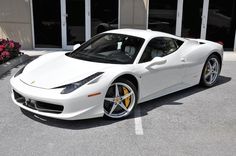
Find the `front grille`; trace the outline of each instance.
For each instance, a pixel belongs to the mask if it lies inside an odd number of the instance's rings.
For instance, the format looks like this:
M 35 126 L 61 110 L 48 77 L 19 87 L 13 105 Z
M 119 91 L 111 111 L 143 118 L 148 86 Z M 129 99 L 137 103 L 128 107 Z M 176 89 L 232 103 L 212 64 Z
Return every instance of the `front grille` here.
M 58 114 L 62 113 L 62 112 L 64 108 L 63 106 L 59 105 L 52 104 L 39 101 L 37 101 L 30 99 L 27 98 L 18 93 L 14 90 L 13 91 L 14 97 L 17 102 L 23 104 L 23 105 L 32 109 L 37 110 L 41 112 L 45 112 Z

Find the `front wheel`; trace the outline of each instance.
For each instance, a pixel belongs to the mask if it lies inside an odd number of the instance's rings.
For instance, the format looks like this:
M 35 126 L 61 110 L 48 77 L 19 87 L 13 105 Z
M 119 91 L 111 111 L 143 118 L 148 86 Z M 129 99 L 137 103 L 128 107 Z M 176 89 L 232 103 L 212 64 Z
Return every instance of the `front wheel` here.
M 113 118 L 123 118 L 131 114 L 131 113 L 134 109 L 135 106 L 137 102 L 137 92 L 136 88 L 130 81 L 123 79 L 113 82 L 107 92 L 104 101 L 104 112 L 106 117 Z
M 220 61 L 218 57 L 215 55 L 211 55 L 207 60 L 204 66 L 201 77 L 201 84 L 204 86 L 209 87 L 213 86 L 216 82 L 219 76 L 220 71 L 221 67 Z

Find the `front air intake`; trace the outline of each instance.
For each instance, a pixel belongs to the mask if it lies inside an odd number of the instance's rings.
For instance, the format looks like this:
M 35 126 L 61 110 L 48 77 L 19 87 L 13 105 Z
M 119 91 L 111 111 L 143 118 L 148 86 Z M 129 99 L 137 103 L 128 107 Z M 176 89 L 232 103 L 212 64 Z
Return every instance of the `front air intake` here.
M 62 105 L 59 105 L 47 103 L 39 101 L 33 100 L 34 99 L 29 99 L 16 92 L 17 91 L 13 90 L 14 97 L 17 102 L 25 106 L 34 110 L 38 110 L 40 112 L 44 112 L 58 114 L 62 113 L 62 112 L 64 108 Z

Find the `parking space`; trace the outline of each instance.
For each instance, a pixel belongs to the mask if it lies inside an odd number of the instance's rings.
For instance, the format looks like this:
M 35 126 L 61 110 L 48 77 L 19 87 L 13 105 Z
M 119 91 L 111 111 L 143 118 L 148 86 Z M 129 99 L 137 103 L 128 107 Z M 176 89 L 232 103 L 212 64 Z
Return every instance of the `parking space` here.
M 16 67 L 0 78 L 0 156 L 10 155 L 76 155 L 130 155 L 187 155 L 234 155 L 236 152 L 236 109 L 235 105 L 236 97 L 236 61 L 225 61 L 219 81 L 216 86 L 208 89 L 196 86 L 138 105 L 135 114 L 124 120 L 108 120 L 101 118 L 77 121 L 64 121 L 37 116 L 31 113 L 22 110 L 13 103 L 10 97 L 10 86 L 9 81 L 11 77 L 21 66 Z

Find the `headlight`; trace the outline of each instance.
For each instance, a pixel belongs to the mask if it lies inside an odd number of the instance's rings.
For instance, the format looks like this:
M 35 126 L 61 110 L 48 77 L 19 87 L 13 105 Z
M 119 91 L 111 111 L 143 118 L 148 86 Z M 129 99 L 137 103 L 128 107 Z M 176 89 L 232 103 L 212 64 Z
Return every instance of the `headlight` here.
M 14 76 L 15 77 L 16 77 L 22 73 L 25 67 L 25 66 L 21 68 Z
M 61 94 L 67 94 L 72 92 L 80 87 L 85 84 L 94 79 L 100 75 L 104 73 L 102 72 L 98 72 L 80 81 L 66 85 L 58 87 L 56 88 L 64 88 L 61 92 Z M 96 79 L 94 83 L 98 82 L 96 81 Z M 93 83 L 92 81 L 91 83 Z

